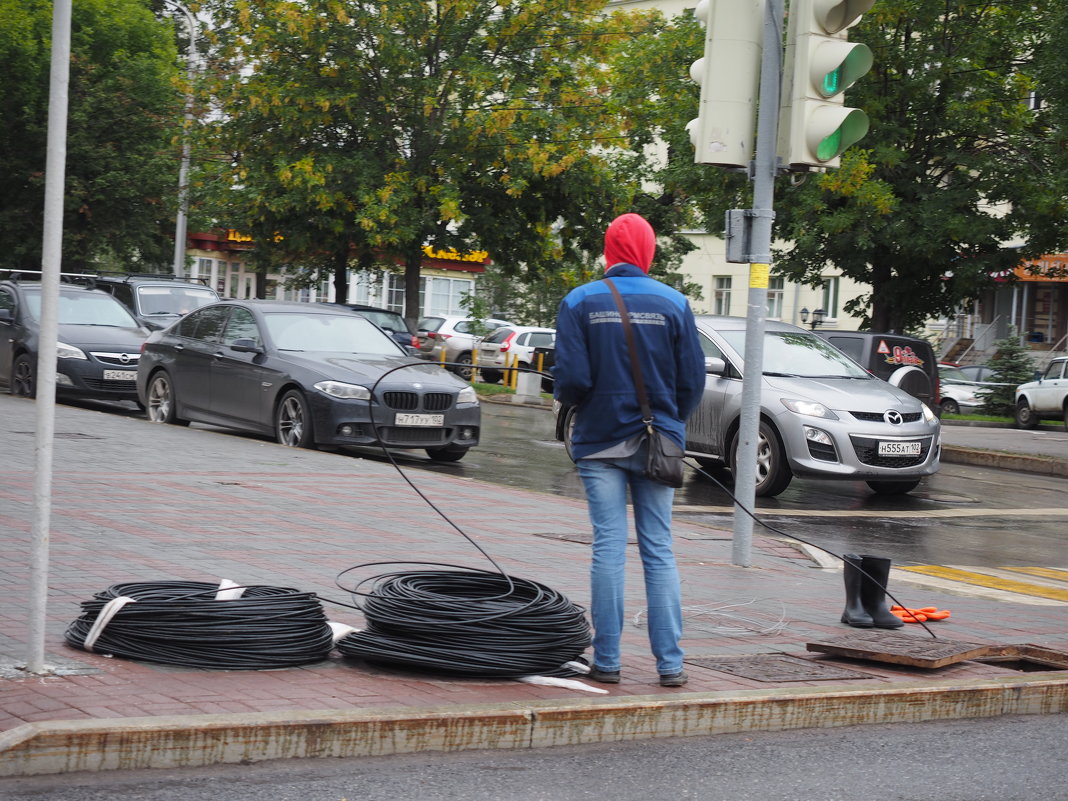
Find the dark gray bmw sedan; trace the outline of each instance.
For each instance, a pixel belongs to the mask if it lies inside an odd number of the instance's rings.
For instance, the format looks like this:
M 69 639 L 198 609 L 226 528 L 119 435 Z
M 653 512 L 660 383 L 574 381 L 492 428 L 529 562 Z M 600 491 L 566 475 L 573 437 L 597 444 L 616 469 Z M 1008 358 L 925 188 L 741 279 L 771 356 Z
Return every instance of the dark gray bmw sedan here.
M 424 449 L 433 460 L 457 461 L 479 440 L 480 408 L 474 389 L 445 369 L 409 355 L 397 343 L 368 320 L 336 305 L 256 300 L 223 301 L 192 312 L 165 330 L 153 332 L 145 343 L 138 370 L 137 389 L 151 421 L 183 425 L 195 421 L 274 436 L 282 444 L 294 447 L 382 445 L 393 448 Z

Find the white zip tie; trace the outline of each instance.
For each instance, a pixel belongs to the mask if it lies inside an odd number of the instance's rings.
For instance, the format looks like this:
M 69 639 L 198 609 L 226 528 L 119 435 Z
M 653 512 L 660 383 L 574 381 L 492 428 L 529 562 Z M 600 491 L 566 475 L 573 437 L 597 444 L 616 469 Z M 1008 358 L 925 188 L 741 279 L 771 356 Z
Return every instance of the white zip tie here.
M 215 600 L 230 600 L 239 599 L 244 593 L 246 586 L 240 585 L 228 579 L 223 579 L 220 584 L 215 596 Z
M 331 621 L 327 621 L 327 622 L 333 633 L 333 643 L 335 644 L 340 640 L 346 636 L 353 633 L 357 633 L 361 630 L 348 625 Z
M 126 596 L 119 596 L 109 601 L 104 605 L 86 636 L 83 646 L 88 651 L 93 651 L 93 646 L 106 626 L 111 620 L 125 605 L 136 601 L 136 599 Z
M 591 686 L 578 680 L 537 675 L 519 677 L 518 681 L 535 685 L 554 686 L 600 694 L 604 694 L 609 693 L 607 689 Z

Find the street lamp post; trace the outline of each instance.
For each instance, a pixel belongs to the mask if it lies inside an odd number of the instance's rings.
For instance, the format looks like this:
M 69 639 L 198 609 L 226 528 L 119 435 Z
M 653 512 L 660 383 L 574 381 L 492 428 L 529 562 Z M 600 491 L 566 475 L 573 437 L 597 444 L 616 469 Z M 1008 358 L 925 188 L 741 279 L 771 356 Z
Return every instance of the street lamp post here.
M 186 93 L 182 153 L 179 176 L 178 199 L 178 208 L 176 218 L 173 270 L 175 277 L 182 277 L 184 273 L 186 252 L 188 201 L 188 176 L 191 158 L 190 132 L 193 121 L 193 106 L 194 100 L 192 87 L 195 79 L 199 57 L 196 46 L 197 28 L 196 21 L 189 9 L 176 0 L 164 1 L 184 14 L 189 32 L 189 41 L 187 59 L 187 76 L 189 87 Z
M 824 320 L 826 313 L 824 309 L 816 309 L 811 313 L 812 317 L 811 330 L 815 330 Z M 807 323 L 809 318 L 810 311 L 804 306 L 799 313 L 802 323 Z

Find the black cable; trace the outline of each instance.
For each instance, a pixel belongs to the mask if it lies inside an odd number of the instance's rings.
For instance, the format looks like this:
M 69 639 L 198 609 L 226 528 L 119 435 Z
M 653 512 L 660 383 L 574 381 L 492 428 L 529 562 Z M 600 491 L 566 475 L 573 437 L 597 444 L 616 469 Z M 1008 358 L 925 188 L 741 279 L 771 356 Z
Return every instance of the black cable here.
M 451 565 L 436 565 L 450 569 L 389 572 L 369 577 L 348 588 L 339 583 L 342 576 L 358 568 L 350 568 L 338 576 L 338 586 L 353 594 L 368 623 L 366 630 L 343 637 L 336 645 L 343 655 L 368 661 L 469 676 L 508 678 L 530 675 L 574 675 L 565 663 L 577 660 L 590 644 L 590 629 L 582 607 L 577 606 L 561 594 L 538 582 L 493 572 L 466 569 Z M 420 564 L 432 567 L 435 563 L 372 563 L 377 564 Z M 369 592 L 361 592 L 360 587 L 372 582 Z
M 132 659 L 186 667 L 243 670 L 268 669 L 302 665 L 325 659 L 333 647 L 333 634 L 317 596 L 292 589 L 255 585 L 244 587 L 241 597 L 216 601 L 220 586 L 204 582 L 162 581 L 119 583 L 81 603 L 82 613 L 66 630 L 65 639 L 73 648 Z M 89 649 L 85 641 L 106 604 L 121 597 L 133 598 L 101 630 Z
M 753 512 L 740 503 L 730 490 L 719 480 L 696 465 L 684 462 L 694 470 L 712 481 L 724 491 L 731 499 L 737 508 L 739 508 L 753 520 L 765 528 L 789 539 L 797 540 L 826 553 L 844 562 L 844 557 L 824 547 L 792 534 L 788 534 L 757 517 Z M 877 585 L 899 606 L 906 607 L 888 589 L 887 587 L 857 565 L 853 565 L 863 576 Z M 938 639 L 937 635 L 924 622 L 914 617 L 915 622 L 919 623 L 933 638 Z

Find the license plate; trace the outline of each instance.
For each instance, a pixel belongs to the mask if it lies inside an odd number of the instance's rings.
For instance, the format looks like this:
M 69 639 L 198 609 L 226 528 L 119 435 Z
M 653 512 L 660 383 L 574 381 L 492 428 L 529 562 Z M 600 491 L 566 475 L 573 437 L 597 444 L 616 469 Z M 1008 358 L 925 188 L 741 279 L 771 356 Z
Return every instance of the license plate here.
M 881 456 L 917 456 L 921 454 L 921 442 L 917 441 L 901 442 L 884 442 L 880 441 L 878 445 L 878 454 Z
M 439 427 L 444 425 L 444 414 L 438 414 L 397 413 L 395 419 L 395 425 L 400 426 L 433 427 Z
M 136 371 L 126 370 L 103 370 L 103 380 L 126 381 L 136 381 Z

